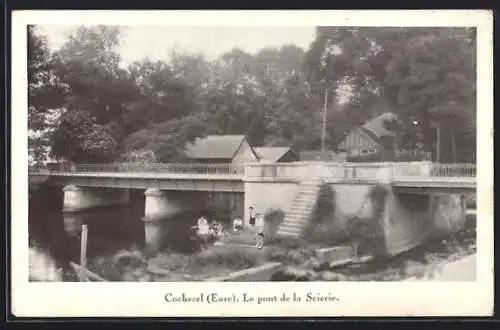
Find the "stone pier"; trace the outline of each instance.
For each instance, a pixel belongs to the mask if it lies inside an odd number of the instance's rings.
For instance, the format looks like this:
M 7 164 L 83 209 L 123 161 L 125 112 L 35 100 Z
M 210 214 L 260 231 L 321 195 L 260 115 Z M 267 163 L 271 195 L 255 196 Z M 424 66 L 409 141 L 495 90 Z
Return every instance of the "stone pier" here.
M 190 193 L 182 194 L 178 192 L 169 192 L 163 191 L 156 188 L 150 188 L 145 191 L 145 214 L 143 219 L 145 227 L 145 244 L 148 249 L 152 251 L 157 251 L 161 246 L 164 233 L 164 229 L 162 225 L 163 221 L 185 211 L 187 211 L 203 205 L 204 201 L 201 195 Z
M 68 185 L 63 188 L 64 193 L 63 206 L 63 212 L 76 212 L 99 207 L 109 206 L 117 204 L 125 204 L 129 202 L 129 190 L 127 189 L 92 188 L 88 187 L 82 187 L 74 185 Z

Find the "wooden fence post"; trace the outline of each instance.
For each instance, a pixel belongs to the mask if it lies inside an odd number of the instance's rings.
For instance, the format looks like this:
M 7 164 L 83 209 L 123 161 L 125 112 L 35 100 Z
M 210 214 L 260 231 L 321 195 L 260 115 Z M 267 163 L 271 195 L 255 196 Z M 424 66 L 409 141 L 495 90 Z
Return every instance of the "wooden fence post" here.
M 84 273 L 84 269 L 86 269 L 87 263 L 87 247 L 88 229 L 86 224 L 82 225 L 81 234 L 80 258 L 80 263 L 81 269 L 79 273 L 80 277 L 80 281 L 87 281 L 87 276 L 85 272 Z

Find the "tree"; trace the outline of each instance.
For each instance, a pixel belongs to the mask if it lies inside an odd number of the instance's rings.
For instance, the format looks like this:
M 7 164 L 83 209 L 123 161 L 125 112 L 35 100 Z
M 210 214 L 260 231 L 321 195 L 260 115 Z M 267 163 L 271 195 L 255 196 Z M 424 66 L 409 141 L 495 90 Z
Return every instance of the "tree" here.
M 115 148 L 120 148 L 115 141 L 121 141 L 127 134 L 127 128 L 124 124 L 125 120 L 124 112 L 128 104 L 137 98 L 139 92 L 137 87 L 130 77 L 127 71 L 120 67 L 120 56 L 118 50 L 120 42 L 120 28 L 111 26 L 83 26 L 75 29 L 61 48 L 55 54 L 55 65 L 56 71 L 62 82 L 66 85 L 68 92 L 64 99 L 65 116 L 60 122 L 59 132 L 52 137 L 52 144 L 55 156 L 82 161 L 89 161 L 97 159 L 109 159 L 109 157 L 102 158 L 103 148 L 110 147 L 108 155 L 116 154 Z M 95 134 L 89 129 L 89 137 L 85 147 L 81 145 L 75 146 L 75 150 L 65 147 L 70 140 L 76 143 L 82 143 L 81 131 L 73 126 L 82 121 L 96 129 Z M 93 148 L 89 143 L 96 143 Z M 70 136 L 73 132 L 77 136 Z M 89 159 L 81 158 L 89 156 Z
M 419 134 L 423 139 L 424 149 L 431 151 L 432 142 L 430 138 L 431 126 L 437 126 L 439 135 L 444 124 L 448 127 L 451 155 L 444 156 L 452 161 L 457 161 L 456 143 L 455 139 L 457 135 L 475 126 L 475 48 L 467 36 L 467 30 L 447 28 L 439 30 L 432 35 L 412 37 L 402 50 L 402 54 L 392 58 L 388 65 L 388 74 L 385 80 L 385 85 L 397 91 L 397 105 L 403 118 L 412 118 L 406 122 L 409 127 L 413 121 L 418 123 Z
M 150 150 L 154 152 L 156 160 L 162 162 L 177 162 L 184 161 L 185 157 L 183 151 L 187 142 L 193 142 L 195 138 L 203 136 L 204 128 L 206 121 L 202 114 L 197 114 L 156 124 L 151 127 L 145 128 L 133 133 L 127 137 L 124 143 L 126 150 Z
M 90 117 L 89 112 L 71 109 L 62 114 L 57 128 L 53 134 L 52 155 L 57 158 L 63 158 L 76 163 L 87 162 L 108 162 L 113 160 L 116 155 L 117 142 L 106 128 L 96 123 L 94 118 Z
M 463 28 L 374 28 L 318 27 L 315 40 L 305 55 L 304 71 L 314 91 L 318 94 L 324 86 L 335 89 L 339 95 L 339 89 L 348 84 L 351 90 L 345 106 L 355 109 L 359 118 L 373 116 L 371 105 L 374 96 L 386 100 L 401 119 L 401 129 L 406 137 L 407 144 L 416 146 L 421 142 L 424 149 L 430 152 L 433 148 L 432 126 L 439 126 L 446 122 L 452 122 L 454 129 L 450 130 L 452 145 L 450 149 L 456 154 L 454 139 L 465 131 L 473 132 L 475 97 L 475 31 Z
M 156 123 L 163 122 L 193 114 L 197 108 L 195 90 L 180 79 L 176 77 L 169 65 L 165 62 L 161 61 L 151 62 L 149 59 L 132 63 L 129 68 L 131 77 L 141 92 L 134 101 L 129 103 L 125 112 L 125 119 L 126 125 L 130 126 L 130 131 L 132 132 Z
M 28 139 L 29 154 L 31 159 L 36 163 L 43 161 L 47 155 L 47 150 L 50 143 L 49 138 L 50 133 L 54 126 L 53 118 L 57 109 L 61 107 L 63 102 L 64 88 L 61 84 L 54 70 L 54 59 L 48 48 L 46 39 L 36 33 L 36 26 L 30 25 L 27 29 L 27 61 L 28 65 L 27 69 L 28 77 L 28 129 L 30 132 Z

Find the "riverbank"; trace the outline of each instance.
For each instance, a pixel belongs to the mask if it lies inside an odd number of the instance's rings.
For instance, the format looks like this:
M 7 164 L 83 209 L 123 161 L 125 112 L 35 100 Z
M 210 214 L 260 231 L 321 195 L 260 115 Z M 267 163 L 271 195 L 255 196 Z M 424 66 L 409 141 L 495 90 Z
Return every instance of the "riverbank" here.
M 178 253 L 166 250 L 151 256 L 137 247 L 126 250 L 122 250 L 115 254 L 97 258 L 89 263 L 89 269 L 110 281 L 146 281 L 151 282 L 174 281 L 203 281 L 213 278 L 223 278 L 233 273 L 274 262 L 283 266 L 268 279 L 272 281 L 393 281 L 416 280 L 445 280 L 454 276 L 463 280 L 469 280 L 475 276 L 469 275 L 461 277 L 463 267 L 467 272 L 475 271 L 475 266 L 471 266 L 476 252 L 475 229 L 469 228 L 465 230 L 443 238 L 431 240 L 425 244 L 400 255 L 388 258 L 382 258 L 356 263 L 350 263 L 334 266 L 330 266 L 320 262 L 316 246 L 297 241 L 288 241 L 274 242 L 259 250 L 248 243 L 244 244 L 229 243 L 207 247 L 201 251 L 191 254 Z M 464 258 L 469 261 L 456 264 L 462 266 L 446 266 Z

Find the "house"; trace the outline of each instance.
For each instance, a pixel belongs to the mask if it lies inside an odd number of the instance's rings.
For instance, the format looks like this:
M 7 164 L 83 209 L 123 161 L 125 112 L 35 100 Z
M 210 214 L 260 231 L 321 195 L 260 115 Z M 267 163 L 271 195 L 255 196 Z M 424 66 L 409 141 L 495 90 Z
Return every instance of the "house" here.
M 273 163 L 278 163 L 299 161 L 299 156 L 294 150 L 289 147 L 256 147 L 254 149 L 260 158 L 260 162 Z
M 394 148 L 394 133 L 388 130 L 385 126 L 385 122 L 397 118 L 392 112 L 386 112 L 372 119 L 361 126 L 357 127 L 348 134 L 338 145 L 339 154 L 349 156 L 365 156 L 377 154 L 381 152 L 393 150 Z
M 324 152 L 316 150 L 305 150 L 300 152 L 300 161 L 344 161 L 343 157 L 332 151 L 324 151 Z
M 197 138 L 194 142 L 186 144 L 184 154 L 190 160 L 197 163 L 236 163 L 257 162 L 259 158 L 256 152 L 249 144 L 245 135 L 209 135 L 201 138 Z

